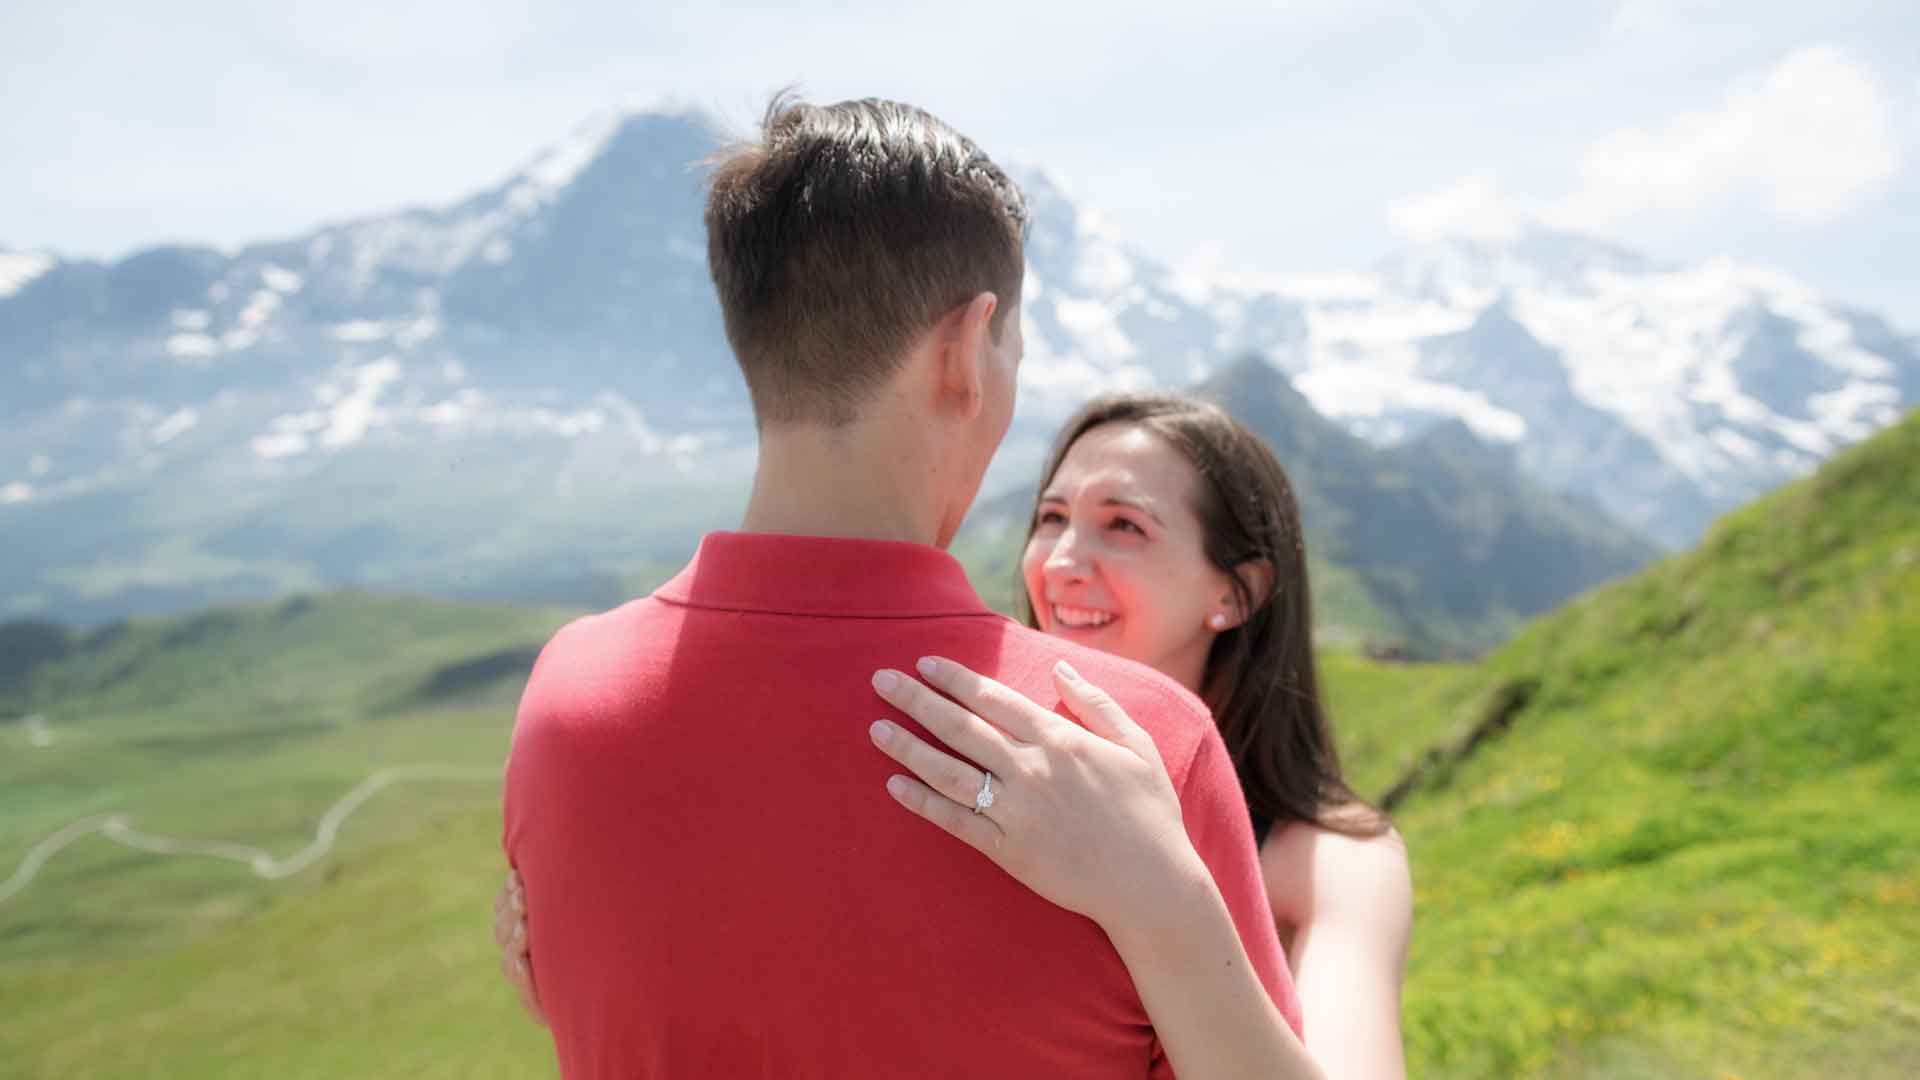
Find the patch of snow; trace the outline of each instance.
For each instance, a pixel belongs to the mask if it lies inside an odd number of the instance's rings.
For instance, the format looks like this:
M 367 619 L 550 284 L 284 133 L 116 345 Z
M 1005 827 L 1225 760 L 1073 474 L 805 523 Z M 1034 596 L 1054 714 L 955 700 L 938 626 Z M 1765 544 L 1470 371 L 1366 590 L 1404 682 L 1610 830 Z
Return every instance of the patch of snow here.
M 537 427 L 552 431 L 569 438 L 600 431 L 606 424 L 606 415 L 597 409 L 587 409 L 564 413 L 537 407 L 529 413 L 529 417 Z
M 1511 315 L 1540 342 L 1561 352 L 1573 390 L 1584 402 L 1613 415 L 1646 438 L 1679 470 L 1698 481 L 1709 482 L 1724 460 L 1694 419 L 1695 404 L 1709 404 L 1737 423 L 1773 425 L 1778 419 L 1744 394 L 1730 368 L 1744 341 L 1728 330 L 1735 317 L 1752 307 L 1753 290 L 1741 269 L 1725 264 L 1708 264 L 1698 269 L 1631 274 L 1601 269 L 1586 276 L 1591 291 L 1584 295 L 1547 288 L 1519 290 L 1512 294 Z
M 1795 341 L 1800 347 L 1818 357 L 1831 369 L 1862 379 L 1886 380 L 1897 376 L 1895 365 L 1890 361 L 1859 347 L 1855 340 L 1851 325 L 1817 300 L 1810 291 L 1802 289 L 1786 290 L 1775 291 L 1769 299 L 1769 306 L 1774 312 L 1799 324 L 1802 328 Z
M 219 345 L 213 338 L 201 333 L 175 333 L 168 338 L 165 347 L 167 352 L 176 359 L 193 360 L 210 358 L 220 351 Z
M 1332 346 L 1353 346 L 1363 349 L 1393 348 L 1408 347 L 1421 338 L 1457 332 L 1471 327 L 1479 309 L 1455 307 L 1424 299 L 1397 297 L 1374 306 L 1345 303 L 1310 305 L 1305 312 L 1310 350 L 1317 351 Z
M 1171 305 L 1160 299 L 1153 297 L 1148 297 L 1141 304 L 1144 311 L 1148 316 L 1162 322 L 1171 322 L 1178 319 L 1180 312 Z
M 1491 403 L 1483 394 L 1405 374 L 1384 371 L 1357 364 L 1318 366 L 1297 377 L 1294 385 L 1325 415 L 1343 420 L 1380 417 L 1402 411 L 1451 416 L 1463 420 L 1479 437 L 1511 444 L 1526 437 L 1527 423 L 1521 416 Z
M 355 369 L 353 373 L 354 386 L 333 408 L 326 428 L 320 435 L 321 445 L 331 447 L 343 446 L 360 440 L 377 418 L 376 402 L 387 386 L 401 376 L 400 364 L 393 357 L 386 357 Z
M 334 325 L 330 330 L 331 336 L 340 341 L 358 343 L 382 340 L 391 332 L 386 323 L 379 321 L 358 319 Z
M 265 324 L 282 305 L 282 297 L 280 293 L 270 290 L 257 290 L 250 297 L 248 302 L 235 321 L 241 330 L 256 331 Z
M 304 278 L 298 273 L 273 264 L 267 264 L 260 269 L 260 275 L 267 287 L 276 293 L 286 295 L 297 293 L 303 286 Z
M 440 332 L 441 324 L 437 317 L 430 313 L 422 315 L 400 327 L 394 335 L 394 343 L 402 349 L 409 349 L 436 336 Z
M 278 431 L 269 434 L 255 437 L 250 441 L 250 448 L 257 457 L 270 460 L 304 453 L 308 447 L 308 441 L 305 434 L 297 431 Z
M 153 443 L 164 445 L 198 425 L 199 418 L 196 410 L 190 407 L 180 409 L 167 417 L 154 427 L 151 433 Z
M 1282 276 L 1248 281 L 1251 291 L 1268 291 L 1306 303 L 1369 302 L 1382 298 L 1385 290 L 1381 276 L 1375 273 L 1356 272 L 1352 273 L 1337 272 L 1323 274 Z
M 1072 283 L 1084 290 L 1097 293 L 1114 293 L 1135 284 L 1137 270 L 1133 260 L 1116 244 L 1097 233 L 1088 236 L 1083 227 L 1083 245 L 1072 271 Z
M 425 423 L 436 426 L 448 426 L 465 423 L 471 419 L 485 399 L 477 390 L 466 388 L 452 398 L 423 407 L 416 411 L 416 418 Z
M 1764 462 L 1765 453 L 1761 446 L 1730 428 L 1720 427 L 1713 430 L 1708 437 L 1728 456 L 1744 463 L 1755 464 Z
M 622 123 L 624 115 L 618 110 L 606 110 L 587 119 L 560 143 L 544 151 L 524 172 L 525 178 L 550 192 L 570 184 L 601 152 Z
M 56 260 L 44 254 L 0 251 L 0 298 L 10 296 L 52 268 Z
M 1122 359 L 1133 357 L 1136 351 L 1134 344 L 1119 326 L 1114 310 L 1108 305 L 1099 301 L 1057 296 L 1053 301 L 1055 313 L 1062 327 L 1071 333 L 1094 355 Z
M 1774 451 L 1773 460 L 1778 468 L 1790 475 L 1802 475 L 1812 470 L 1819 459 L 1802 454 L 1797 454 L 1787 449 L 1782 449 Z
M 396 358 L 387 356 L 370 363 L 346 369 L 347 387 L 328 381 L 314 392 L 322 407 L 276 417 L 270 424 L 268 432 L 249 441 L 253 453 L 264 460 L 306 453 L 317 438 L 320 447 L 336 448 L 359 441 L 374 425 L 386 419 L 377 402 L 388 386 L 401 377 L 402 370 Z
M 1809 410 L 1822 428 L 1849 442 L 1866 438 L 1881 427 L 1893 422 L 1899 416 L 1900 394 L 1895 387 L 1881 383 L 1855 382 L 1834 391 L 1813 396 L 1808 402 Z

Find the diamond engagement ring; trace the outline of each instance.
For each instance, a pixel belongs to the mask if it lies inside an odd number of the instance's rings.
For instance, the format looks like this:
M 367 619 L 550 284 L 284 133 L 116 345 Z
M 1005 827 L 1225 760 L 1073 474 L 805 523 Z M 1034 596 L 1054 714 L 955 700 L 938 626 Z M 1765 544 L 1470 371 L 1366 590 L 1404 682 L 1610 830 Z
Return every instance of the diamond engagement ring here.
M 993 777 L 992 772 L 984 772 L 982 786 L 976 797 L 973 808 L 973 814 L 980 814 L 994 804 Z

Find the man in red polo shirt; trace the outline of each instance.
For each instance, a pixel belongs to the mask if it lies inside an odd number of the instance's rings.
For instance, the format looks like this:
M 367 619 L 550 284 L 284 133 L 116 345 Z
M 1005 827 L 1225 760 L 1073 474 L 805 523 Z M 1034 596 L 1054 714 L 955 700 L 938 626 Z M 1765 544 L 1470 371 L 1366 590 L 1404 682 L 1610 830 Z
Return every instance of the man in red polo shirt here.
M 819 107 L 776 101 L 758 141 L 733 148 L 716 167 L 708 204 L 709 258 L 732 346 L 748 381 L 762 437 L 756 480 L 741 531 L 707 536 L 691 564 L 652 596 L 566 626 L 544 649 L 521 702 L 507 774 L 504 843 L 528 890 L 540 992 L 565 1077 L 1134 1077 L 1169 1073 L 1128 972 L 1098 925 L 1036 896 L 979 854 L 899 809 L 883 786 L 896 767 L 866 741 L 866 727 L 881 714 L 926 734 L 874 696 L 870 675 L 932 653 L 953 658 L 1042 702 L 1055 701 L 1050 666 L 1067 658 L 1152 734 L 1180 795 L 1186 829 L 1218 884 L 1261 981 L 1297 1029 L 1298 1012 L 1259 877 L 1248 813 L 1211 717 L 1194 696 L 1154 671 L 1030 631 L 986 608 L 944 547 L 958 528 L 1011 417 L 1021 342 L 1019 311 L 1025 207 L 1017 189 L 972 143 L 920 109 L 874 100 Z

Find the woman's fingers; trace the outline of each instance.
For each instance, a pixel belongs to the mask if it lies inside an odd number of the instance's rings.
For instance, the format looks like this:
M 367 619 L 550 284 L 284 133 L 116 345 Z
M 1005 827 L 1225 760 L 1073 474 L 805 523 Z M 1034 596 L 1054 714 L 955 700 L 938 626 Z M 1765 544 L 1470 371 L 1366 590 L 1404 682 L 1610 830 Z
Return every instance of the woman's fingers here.
M 876 672 L 872 680 L 875 691 L 886 701 L 911 717 L 947 746 L 992 770 L 1005 771 L 1010 762 L 1014 744 L 1007 734 L 960 705 L 943 697 L 906 674 L 889 669 Z
M 972 812 L 973 802 L 984 784 L 982 771 L 930 745 L 908 730 L 884 720 L 871 724 L 870 735 L 875 745 L 896 761 L 910 770 L 933 791 Z
M 1085 680 L 1067 661 L 1061 660 L 1054 665 L 1053 674 L 1056 686 L 1069 710 L 1087 730 L 1133 751 L 1149 761 L 1160 763 L 1158 750 L 1150 735 L 1131 718 L 1106 691 Z
M 986 815 L 973 813 L 970 802 L 965 808 L 912 778 L 896 775 L 887 782 L 888 792 L 905 807 L 998 862 L 1004 832 Z
M 505 951 L 513 938 L 513 929 L 524 913 L 518 908 L 516 898 L 518 894 L 516 877 L 510 873 L 495 896 L 493 906 L 493 934 L 496 945 Z
M 523 1007 L 535 1021 L 543 1025 L 547 1023 L 533 980 L 524 890 L 516 871 L 510 870 L 494 899 L 494 940 L 501 951 L 500 966 L 503 975 L 515 988 Z
M 532 974 L 530 957 L 523 955 L 516 957 L 508 976 L 515 986 L 524 1010 L 538 1023 L 544 1026 L 548 1023 L 539 1001 Z
M 916 665 L 923 678 L 964 707 L 1022 741 L 1034 743 L 1059 734 L 1063 728 L 1073 725 L 1019 693 L 952 660 L 931 656 L 922 658 Z

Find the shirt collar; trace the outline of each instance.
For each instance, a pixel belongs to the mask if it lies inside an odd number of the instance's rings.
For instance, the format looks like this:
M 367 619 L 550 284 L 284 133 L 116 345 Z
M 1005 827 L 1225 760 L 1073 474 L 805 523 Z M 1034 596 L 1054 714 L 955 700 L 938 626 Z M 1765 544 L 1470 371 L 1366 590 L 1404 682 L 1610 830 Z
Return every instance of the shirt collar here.
M 997 615 L 980 600 L 959 562 L 943 550 L 915 543 L 724 531 L 707 534 L 690 564 L 653 594 L 658 599 L 687 606 L 743 611 L 859 618 L 917 618 L 954 615 Z

